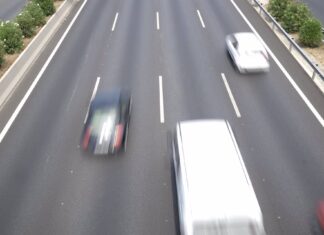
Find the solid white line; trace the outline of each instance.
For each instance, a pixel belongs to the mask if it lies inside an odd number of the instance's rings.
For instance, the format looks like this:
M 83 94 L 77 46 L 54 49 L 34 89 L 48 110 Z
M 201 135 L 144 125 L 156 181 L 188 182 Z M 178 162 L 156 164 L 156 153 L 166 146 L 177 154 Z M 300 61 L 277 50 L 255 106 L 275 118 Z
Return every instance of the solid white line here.
M 251 29 L 257 36 L 266 48 L 268 52 L 278 66 L 291 84 L 303 100 L 310 110 L 314 115 L 323 127 L 324 127 L 324 122 L 323 118 L 311 103 L 296 83 L 292 78 L 287 71 L 276 57 L 260 36 L 255 29 L 242 12 L 238 7 L 233 0 L 231 0 L 232 3 L 236 9 Z
M 161 29 L 160 28 L 159 17 L 159 13 L 157 10 L 156 14 L 156 18 L 157 30 Z
M 40 71 L 28 90 L 11 116 L 9 120 L 6 124 L 3 130 L 1 131 L 0 136 L 0 144 L 16 118 L 35 87 L 45 71 L 51 61 L 61 45 L 63 41 L 67 35 L 77 18 L 87 2 L 87 0 L 84 1 L 84 2 L 72 20 L 68 27 L 65 31 L 61 38 L 52 52 L 48 58 Z
M 164 123 L 164 109 L 163 94 L 163 87 L 162 76 L 159 76 L 159 89 L 160 105 L 160 122 L 163 123 Z
M 241 116 L 240 112 L 239 111 L 238 107 L 236 103 L 233 95 L 230 88 L 226 78 L 224 74 L 225 73 L 221 73 L 222 78 L 228 93 L 233 106 L 237 117 L 240 118 Z
M 119 13 L 117 12 L 115 16 L 115 17 L 111 31 L 114 31 L 117 21 Z
M 199 10 L 197 8 L 197 13 L 200 20 L 203 28 L 205 28 L 205 25 Z
M 85 123 L 88 116 L 88 114 L 90 106 L 91 103 L 96 94 L 100 80 L 100 77 L 97 77 L 97 78 L 92 94 L 87 110 L 86 117 L 85 115 L 84 123 Z

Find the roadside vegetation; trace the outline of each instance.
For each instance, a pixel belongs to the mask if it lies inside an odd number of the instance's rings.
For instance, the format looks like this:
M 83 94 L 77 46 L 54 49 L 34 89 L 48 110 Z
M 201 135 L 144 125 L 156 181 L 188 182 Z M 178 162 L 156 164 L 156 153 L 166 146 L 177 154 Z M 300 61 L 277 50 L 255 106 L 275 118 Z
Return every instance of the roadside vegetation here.
M 288 33 L 298 33 L 299 37 L 299 43 L 303 46 L 312 48 L 321 46 L 323 37 L 322 31 L 322 27 L 320 21 L 315 18 L 312 14 L 307 5 L 296 0 L 270 0 L 267 9 L 271 15 L 275 18 Z
M 3 70 L 8 68 L 13 61 L 12 61 L 4 68 L 8 58 L 12 60 L 13 57 L 11 55 L 20 53 L 23 49 L 31 40 L 40 29 L 44 25 L 51 15 L 55 13 L 56 10 L 54 2 L 59 2 L 64 0 L 29 0 L 28 2 L 19 14 L 13 20 L 7 21 L 0 21 L 0 78 L 4 72 Z M 17 55 L 15 58 L 19 56 Z
M 0 40 L 3 42 L 5 51 L 8 54 L 14 54 L 15 52 L 19 52 L 22 49 L 23 43 L 22 39 L 23 37 L 22 31 L 19 26 L 16 22 L 7 21 L 5 22 L 1 22 L 0 25 Z
M 322 29 L 320 21 L 314 18 L 309 18 L 311 19 L 306 20 L 304 24 L 301 27 L 299 33 L 299 40 L 304 46 L 311 47 L 311 48 L 318 47 L 321 45 L 323 36 L 322 33 Z

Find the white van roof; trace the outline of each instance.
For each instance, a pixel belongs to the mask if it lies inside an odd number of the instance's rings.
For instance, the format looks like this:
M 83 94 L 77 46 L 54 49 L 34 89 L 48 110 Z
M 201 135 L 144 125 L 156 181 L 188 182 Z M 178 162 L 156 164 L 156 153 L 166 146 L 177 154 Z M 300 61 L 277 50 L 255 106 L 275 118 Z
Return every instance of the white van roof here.
M 188 185 L 187 190 L 189 197 L 191 209 L 191 215 L 194 222 L 220 221 L 238 223 L 248 220 L 262 222 L 262 214 L 253 189 L 231 129 L 229 123 L 224 120 L 198 120 L 196 121 L 185 121 L 178 124 L 180 131 L 184 156 L 184 162 Z

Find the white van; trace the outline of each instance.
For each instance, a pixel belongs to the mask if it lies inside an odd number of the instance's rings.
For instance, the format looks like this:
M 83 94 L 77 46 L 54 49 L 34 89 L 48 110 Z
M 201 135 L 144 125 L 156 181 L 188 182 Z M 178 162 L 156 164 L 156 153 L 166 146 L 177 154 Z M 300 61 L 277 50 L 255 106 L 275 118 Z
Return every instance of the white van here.
M 262 213 L 242 158 L 231 128 L 228 122 L 224 120 L 196 120 L 194 121 L 185 121 L 177 123 L 176 130 L 173 142 L 173 160 L 175 172 L 178 202 L 180 229 L 182 235 L 207 235 L 211 234 L 232 235 L 265 235 L 263 223 Z

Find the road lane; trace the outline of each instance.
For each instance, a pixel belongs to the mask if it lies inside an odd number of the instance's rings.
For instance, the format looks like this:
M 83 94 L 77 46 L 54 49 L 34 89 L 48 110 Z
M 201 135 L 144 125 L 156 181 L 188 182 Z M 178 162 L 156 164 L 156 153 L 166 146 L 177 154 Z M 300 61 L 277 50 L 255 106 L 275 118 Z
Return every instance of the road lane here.
M 224 59 L 215 60 L 211 52 L 213 48 L 205 46 L 204 34 L 207 30 L 203 29 L 197 15 L 196 9 L 191 2 L 186 3 L 183 1 L 164 1 L 161 5 L 161 10 L 160 12 L 162 25 L 167 25 L 163 31 L 162 38 L 162 50 L 164 61 L 164 72 L 166 78 L 164 83 L 165 99 L 165 116 L 168 129 L 174 128 L 176 121 L 187 119 L 208 118 L 222 118 L 231 119 L 235 117 L 235 113 L 233 109 L 222 80 L 220 74 L 223 70 L 227 68 L 231 69 L 230 64 L 223 64 Z M 225 52 L 223 47 L 220 52 Z
M 249 29 L 230 2 L 216 2 L 211 0 L 203 2 L 185 1 L 143 1 L 137 2 L 129 0 L 117 1 L 90 1 L 89 2 L 28 101 L 0 146 L 0 205 L 6 213 L 0 213 L 0 222 L 3 234 L 119 234 L 176 234 L 177 215 L 174 211 L 167 133 L 175 127 L 176 121 L 195 118 L 227 118 L 232 125 L 235 133 L 263 211 L 268 234 L 286 234 L 309 233 L 314 203 L 324 193 L 322 187 L 324 167 L 321 160 L 323 149 L 323 131 L 298 95 L 272 60 L 270 73 L 243 76 L 235 72 L 226 54 L 224 38 L 229 33 Z M 93 157 L 82 152 L 79 147 L 79 139 L 85 115 L 98 77 L 98 92 L 118 86 L 132 90 L 133 106 L 127 152 L 118 157 Z M 248 9 L 247 5 L 242 6 L 267 39 L 266 41 L 284 61 L 284 65 L 299 81 L 305 76 L 278 43 Z M 222 78 L 222 72 L 226 75 L 227 81 L 241 114 L 241 118 L 237 118 Z M 160 121 L 160 107 L 159 76 L 163 77 L 164 125 Z M 315 94 L 310 96 L 316 107 L 324 101 Z M 202 24 L 197 15 L 197 8 L 202 15 L 206 28 L 202 28 Z M 307 94 L 312 93 L 315 88 L 306 83 Z M 157 31 L 157 15 L 158 11 L 160 27 Z
M 166 154 L 166 134 L 160 123 L 158 81 L 160 67 L 158 57 L 159 53 L 156 26 L 156 3 L 125 1 L 120 8 L 120 16 L 117 27 L 109 45 L 109 51 L 103 57 L 104 64 L 97 70 L 103 80 L 98 92 L 118 86 L 130 89 L 132 93 L 133 103 L 128 142 L 127 152 L 122 160 L 126 167 L 122 169 L 117 168 L 102 171 L 106 176 L 115 175 L 121 179 L 116 184 L 120 185 L 120 192 L 122 196 L 114 198 L 119 201 L 102 208 L 102 219 L 96 222 L 101 228 L 106 228 L 116 234 L 174 234 L 174 220 L 171 193 L 169 158 Z M 113 219 L 108 223 L 106 217 L 122 220 L 116 224 Z M 110 215 L 111 211 L 115 211 L 116 215 Z

